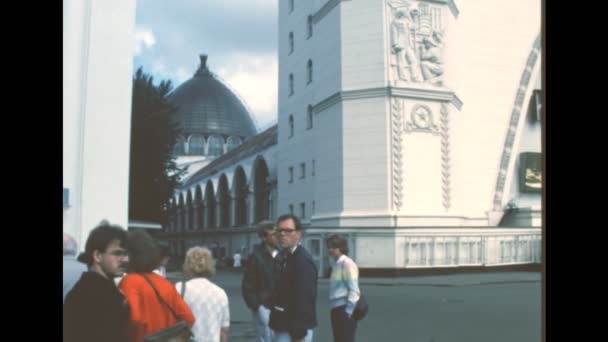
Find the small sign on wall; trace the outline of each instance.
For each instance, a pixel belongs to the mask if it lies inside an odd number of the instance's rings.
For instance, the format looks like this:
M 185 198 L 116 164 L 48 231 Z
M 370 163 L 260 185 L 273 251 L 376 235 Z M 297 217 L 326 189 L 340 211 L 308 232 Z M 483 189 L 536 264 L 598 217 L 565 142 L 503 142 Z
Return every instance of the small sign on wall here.
M 63 208 L 68 208 L 69 206 L 69 188 L 63 188 Z
M 542 167 L 541 153 L 535 152 L 525 152 L 520 154 L 520 191 L 523 192 L 541 192 L 542 188 Z

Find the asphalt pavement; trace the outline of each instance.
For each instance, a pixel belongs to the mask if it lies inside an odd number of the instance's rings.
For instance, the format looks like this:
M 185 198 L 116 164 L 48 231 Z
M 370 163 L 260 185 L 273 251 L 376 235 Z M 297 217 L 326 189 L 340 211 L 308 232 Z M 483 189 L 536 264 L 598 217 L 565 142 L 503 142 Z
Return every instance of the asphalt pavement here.
M 368 316 L 360 322 L 357 331 L 357 342 L 397 341 L 430 342 L 540 342 L 542 328 L 542 276 L 540 272 L 485 272 L 479 273 L 379 278 L 360 278 L 360 286 L 370 305 Z M 240 288 L 241 270 L 223 269 L 210 279 L 225 290 L 229 297 L 231 319 L 230 342 L 253 341 L 255 336 L 250 313 L 242 298 Z M 315 331 L 314 342 L 332 342 L 328 297 L 328 279 L 318 279 L 317 314 L 318 325 Z M 181 280 L 181 272 L 170 272 L 167 277 L 173 281 Z

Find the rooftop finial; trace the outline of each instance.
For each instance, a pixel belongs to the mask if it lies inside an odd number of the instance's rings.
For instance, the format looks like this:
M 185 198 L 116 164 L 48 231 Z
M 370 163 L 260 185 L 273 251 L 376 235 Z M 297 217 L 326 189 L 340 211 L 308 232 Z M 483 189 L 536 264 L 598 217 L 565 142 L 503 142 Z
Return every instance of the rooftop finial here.
M 210 72 L 207 65 L 207 61 L 208 55 L 206 54 L 201 54 L 199 55 L 200 59 L 200 65 L 196 72 L 195 71 L 195 76 L 200 76 L 209 74 Z

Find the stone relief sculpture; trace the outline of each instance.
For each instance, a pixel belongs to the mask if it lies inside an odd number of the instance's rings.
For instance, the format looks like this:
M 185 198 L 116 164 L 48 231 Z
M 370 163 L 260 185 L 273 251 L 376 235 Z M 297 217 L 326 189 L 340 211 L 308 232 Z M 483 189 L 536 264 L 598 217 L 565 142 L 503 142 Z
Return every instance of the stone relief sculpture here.
M 420 62 L 422 74 L 425 82 L 435 85 L 440 86 L 442 85 L 442 81 L 441 77 L 444 73 L 441 57 L 441 52 L 440 50 L 442 42 L 442 33 L 435 31 L 431 34 L 431 38 L 424 37 L 422 41 L 423 45 L 420 56 Z
M 420 82 L 421 78 L 419 66 L 419 62 L 415 47 L 416 37 L 417 22 L 416 18 L 418 11 L 406 7 L 397 10 L 391 25 L 391 52 L 396 55 L 398 75 L 401 80 L 407 81 Z
M 393 80 L 415 83 L 424 83 L 436 86 L 443 86 L 442 76 L 444 72 L 441 50 L 443 46 L 444 34 L 440 18 L 437 13 L 441 13 L 439 8 L 427 3 L 412 3 L 406 0 L 389 0 L 388 5 L 390 13 L 390 56 L 393 69 Z

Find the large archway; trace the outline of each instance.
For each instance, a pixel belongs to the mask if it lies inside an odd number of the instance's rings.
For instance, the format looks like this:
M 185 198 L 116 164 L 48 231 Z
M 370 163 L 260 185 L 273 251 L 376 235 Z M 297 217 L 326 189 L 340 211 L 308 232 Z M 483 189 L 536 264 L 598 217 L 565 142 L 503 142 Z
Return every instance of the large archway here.
M 235 210 L 235 226 L 242 226 L 247 224 L 247 197 L 249 193 L 245 173 L 240 165 L 236 170 L 234 176 L 234 180 L 233 184 L 234 190 L 234 194 L 235 202 L 234 200 Z
M 214 193 L 213 189 L 213 185 L 211 181 L 208 181 L 206 185 L 205 194 L 205 203 L 206 203 L 205 207 L 206 211 L 207 223 L 206 228 L 216 228 L 216 202 Z
M 186 202 L 186 208 L 185 206 L 186 214 L 185 229 L 186 231 L 191 230 L 193 229 L 194 213 L 193 201 L 192 194 L 190 190 L 187 191 Z
M 204 221 L 205 217 L 204 212 L 204 205 L 202 195 L 202 191 L 200 185 L 197 185 L 195 188 L 194 210 L 196 211 L 196 222 L 194 226 L 194 229 L 199 230 L 203 229 L 204 225 Z
M 185 218 L 185 211 L 184 198 L 182 194 L 180 194 L 179 197 L 177 211 L 177 231 L 182 231 L 184 230 Z
M 515 161 L 516 154 L 513 150 L 516 134 L 520 133 L 517 128 L 522 120 L 525 120 L 525 112 L 526 108 L 523 102 L 530 98 L 532 90 L 529 86 L 533 79 L 535 68 L 537 73 L 540 73 L 538 62 L 542 52 L 540 33 L 535 40 L 520 79 L 520 84 L 514 100 L 513 108 L 510 121 L 510 125 L 506 135 L 502 155 L 500 161 L 500 170 L 498 174 L 493 198 L 492 207 L 494 211 L 501 211 L 504 206 L 508 192 L 505 187 L 508 176 L 513 176 L 508 173 L 509 168 Z
M 269 219 L 270 215 L 269 211 L 270 185 L 268 181 L 269 174 L 268 167 L 264 159 L 261 158 L 256 160 L 254 167 L 254 189 L 255 201 L 254 199 L 255 207 L 255 221 L 256 223 L 266 219 Z
M 229 227 L 230 208 L 230 204 L 228 184 L 226 175 L 223 173 L 219 180 L 217 195 L 217 200 L 219 207 L 219 228 L 225 228 Z

